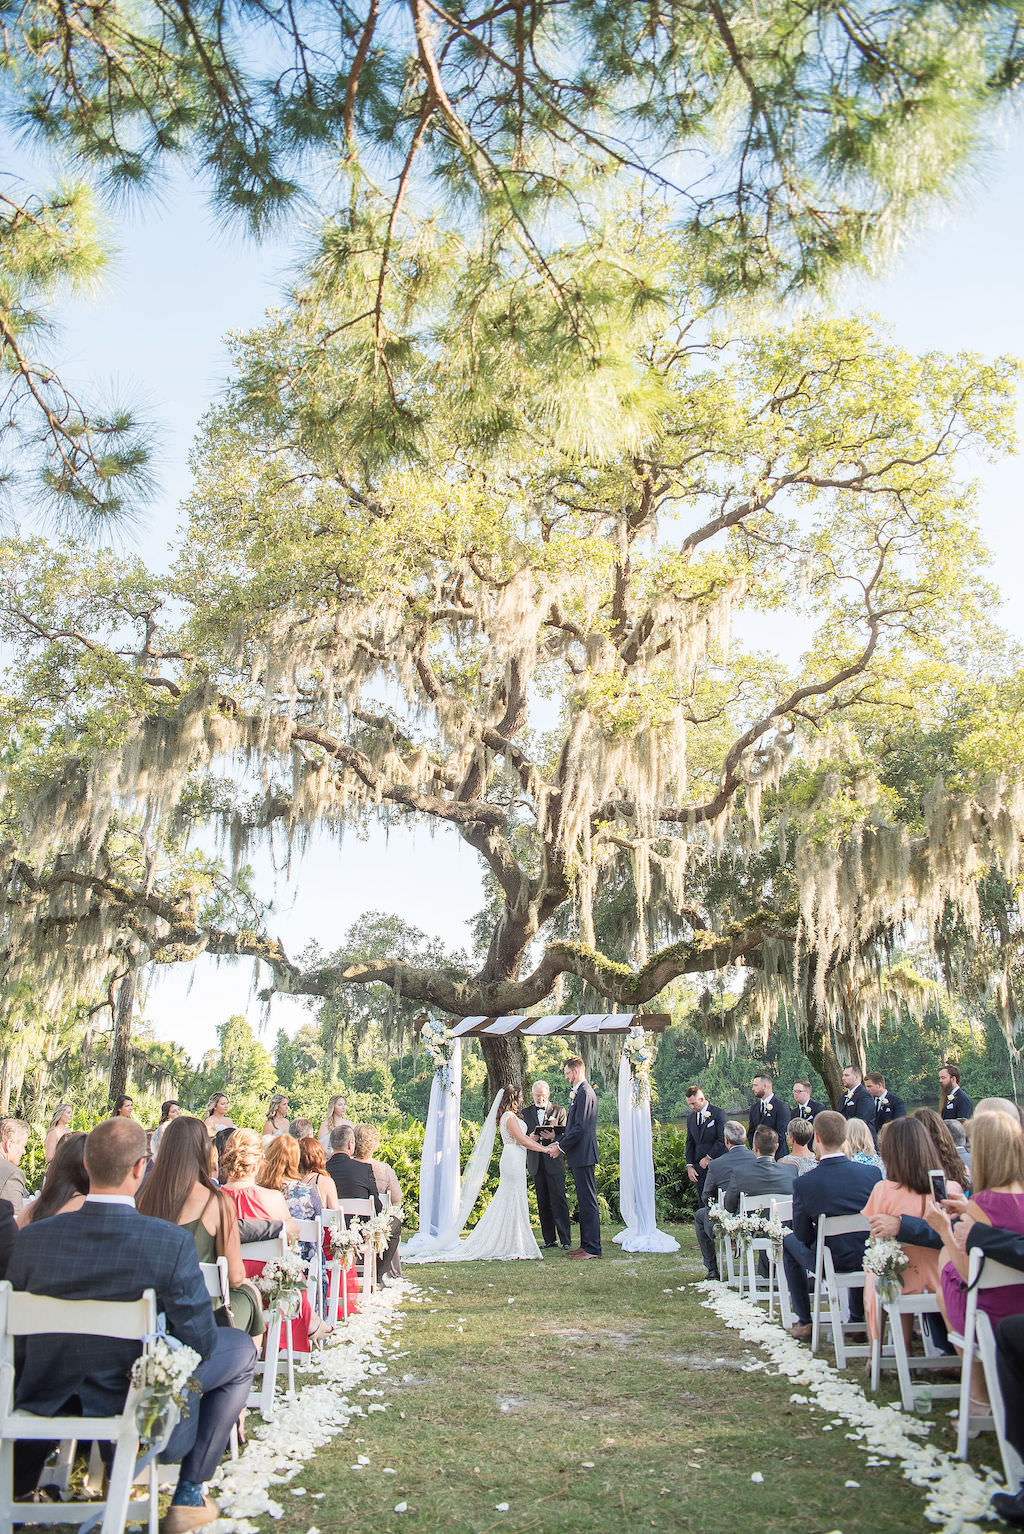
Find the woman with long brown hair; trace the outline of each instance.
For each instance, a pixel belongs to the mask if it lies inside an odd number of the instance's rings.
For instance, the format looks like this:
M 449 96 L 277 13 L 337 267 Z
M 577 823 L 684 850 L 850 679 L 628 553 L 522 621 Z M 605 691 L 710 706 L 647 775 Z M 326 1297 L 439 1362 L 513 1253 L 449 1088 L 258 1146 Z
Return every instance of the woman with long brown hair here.
M 911 1116 L 923 1124 L 932 1143 L 935 1155 L 932 1165 L 932 1169 L 942 1169 L 947 1181 L 947 1192 L 950 1197 L 962 1196 L 972 1180 L 967 1168 L 962 1160 L 948 1128 L 937 1112 L 933 1108 L 923 1107 L 914 1111 Z
M 338 1208 L 338 1198 L 336 1184 L 326 1171 L 326 1159 L 323 1148 L 318 1139 L 310 1136 L 299 1139 L 299 1148 L 300 1152 L 298 1174 L 299 1179 L 317 1191 L 323 1209 L 334 1210 Z
M 887 1175 L 873 1187 L 863 1213 L 870 1223 L 874 1217 L 911 1215 L 922 1219 L 927 1210 L 931 1189 L 928 1173 L 934 1156 L 932 1142 L 925 1126 L 915 1118 L 895 1119 L 884 1126 L 879 1139 L 879 1148 Z M 902 1276 L 903 1292 L 909 1294 L 928 1292 L 939 1294 L 939 1254 L 931 1248 L 906 1244 L 902 1247 L 909 1260 Z M 879 1324 L 875 1306 L 873 1276 L 868 1272 L 865 1284 L 865 1308 L 870 1336 L 875 1336 Z M 903 1317 L 907 1333 L 912 1317 Z
M 67 1133 L 60 1139 L 47 1169 L 42 1189 L 38 1198 L 23 1207 L 16 1220 L 19 1229 L 57 1214 L 72 1212 L 82 1207 L 89 1189 L 89 1179 L 84 1165 L 85 1133 Z
M 151 1172 L 135 1199 L 140 1212 L 191 1230 L 200 1262 L 213 1263 L 222 1255 L 227 1259 L 230 1291 L 229 1306 L 233 1326 L 257 1338 L 264 1332 L 262 1303 L 254 1288 L 248 1281 L 241 1254 L 236 1210 L 233 1201 L 213 1183 L 211 1172 L 211 1143 L 205 1124 L 196 1118 L 184 1116 L 166 1122 L 159 1155 Z

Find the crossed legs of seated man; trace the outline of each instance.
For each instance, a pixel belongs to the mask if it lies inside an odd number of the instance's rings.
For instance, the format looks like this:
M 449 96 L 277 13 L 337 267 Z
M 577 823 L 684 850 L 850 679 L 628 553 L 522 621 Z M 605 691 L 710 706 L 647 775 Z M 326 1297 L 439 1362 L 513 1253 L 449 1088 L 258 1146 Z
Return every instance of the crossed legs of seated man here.
M 809 1335 L 811 1324 L 811 1312 L 809 1279 L 814 1270 L 816 1259 L 816 1251 L 789 1232 L 783 1239 L 783 1265 L 791 1303 L 795 1318 L 795 1330 L 798 1335 Z M 864 1321 L 863 1292 L 859 1287 L 848 1290 L 851 1322 L 860 1322 Z M 844 1271 L 837 1262 L 837 1271 Z

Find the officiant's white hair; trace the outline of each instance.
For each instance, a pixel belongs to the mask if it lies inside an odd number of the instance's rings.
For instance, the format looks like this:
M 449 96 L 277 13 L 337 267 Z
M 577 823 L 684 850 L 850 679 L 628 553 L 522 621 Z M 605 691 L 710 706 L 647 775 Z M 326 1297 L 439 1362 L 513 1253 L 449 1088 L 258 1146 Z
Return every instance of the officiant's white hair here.
M 549 1083 L 545 1080 L 540 1079 L 534 1081 L 531 1090 L 535 1092 L 537 1088 L 543 1088 L 545 1092 L 550 1092 Z

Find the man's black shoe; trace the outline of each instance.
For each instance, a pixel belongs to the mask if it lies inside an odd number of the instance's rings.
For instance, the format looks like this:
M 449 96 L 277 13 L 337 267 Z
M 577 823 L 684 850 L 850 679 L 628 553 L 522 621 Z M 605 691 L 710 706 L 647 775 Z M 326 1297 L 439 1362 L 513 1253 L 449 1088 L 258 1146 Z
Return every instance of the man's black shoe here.
M 543 1245 L 543 1249 L 556 1249 L 558 1244 L 557 1242 L 544 1242 Z
M 1014 1526 L 1024 1528 L 1024 1482 L 1015 1496 L 1008 1493 L 998 1493 L 993 1496 L 991 1506 L 995 1513 L 1006 1522 Z

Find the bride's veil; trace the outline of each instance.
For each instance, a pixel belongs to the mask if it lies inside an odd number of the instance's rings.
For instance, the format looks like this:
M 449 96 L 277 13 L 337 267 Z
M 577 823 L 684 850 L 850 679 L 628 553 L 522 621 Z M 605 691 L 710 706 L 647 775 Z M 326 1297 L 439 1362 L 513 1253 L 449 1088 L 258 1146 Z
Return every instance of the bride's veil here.
M 459 1206 L 454 1220 L 447 1228 L 438 1233 L 437 1245 L 440 1249 L 455 1244 L 461 1234 L 476 1203 L 485 1180 L 492 1156 L 496 1131 L 498 1109 L 505 1092 L 503 1087 L 497 1092 L 461 1178 Z

